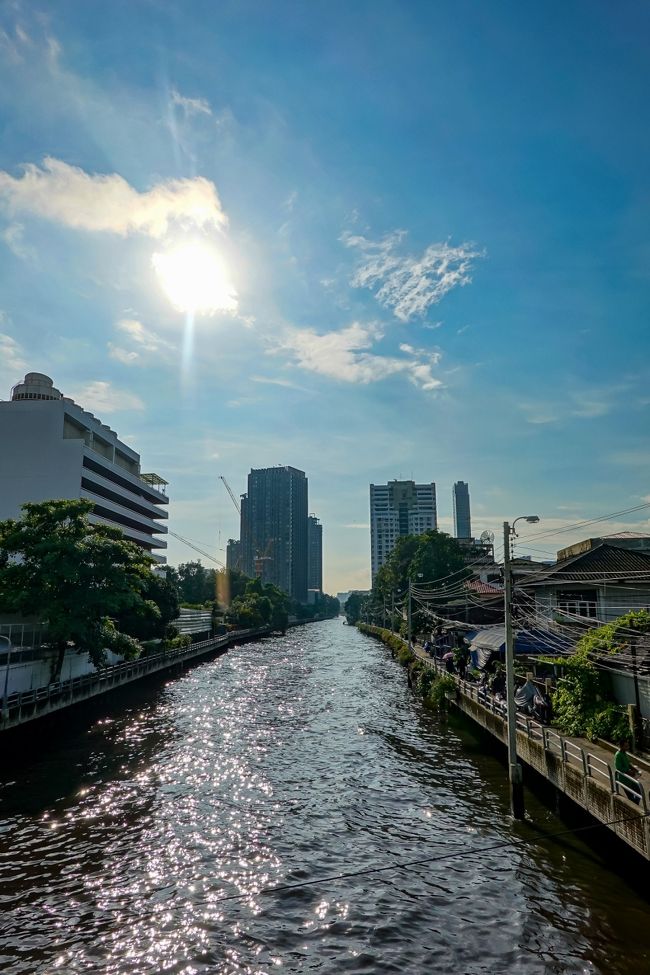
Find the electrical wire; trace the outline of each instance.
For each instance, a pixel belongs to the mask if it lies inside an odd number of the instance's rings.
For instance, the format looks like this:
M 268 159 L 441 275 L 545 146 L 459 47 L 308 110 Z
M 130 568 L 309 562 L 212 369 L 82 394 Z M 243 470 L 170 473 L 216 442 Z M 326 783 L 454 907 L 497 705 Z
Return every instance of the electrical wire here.
M 570 829 L 563 830 L 522 841 L 519 837 L 500 841 L 469 850 L 465 848 L 437 855 L 396 862 L 386 865 L 344 872 L 314 879 L 262 888 L 258 891 L 241 892 L 216 898 L 214 903 L 236 900 L 253 896 L 265 896 L 318 885 L 329 884 L 361 877 L 381 874 L 396 870 L 403 870 L 413 867 L 459 858 L 463 859 L 513 847 L 525 848 L 530 845 L 534 846 L 563 836 L 574 835 L 596 829 L 610 827 L 629 822 L 647 819 L 650 813 L 621 818 L 603 823 L 596 823 Z
M 565 533 L 576 529 L 603 522 L 615 517 L 619 517 L 642 510 L 650 508 L 650 502 L 646 502 L 639 505 L 604 515 L 595 518 L 564 525 L 557 529 L 537 532 L 526 535 L 519 536 L 521 541 L 532 539 L 552 536 Z

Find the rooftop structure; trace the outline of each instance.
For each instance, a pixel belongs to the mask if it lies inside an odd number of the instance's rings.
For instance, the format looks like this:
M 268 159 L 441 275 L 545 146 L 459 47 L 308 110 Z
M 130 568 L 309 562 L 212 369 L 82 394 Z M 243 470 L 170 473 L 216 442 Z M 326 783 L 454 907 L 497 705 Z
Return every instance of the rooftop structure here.
M 20 517 L 22 503 L 57 499 L 88 499 L 95 506 L 89 517 L 90 523 L 103 523 L 120 528 L 126 537 L 146 549 L 159 564 L 166 561 L 156 550 L 166 549 L 166 542 L 158 536 L 167 533 L 167 482 L 157 474 L 140 472 L 140 455 L 120 439 L 112 429 L 54 387 L 52 378 L 39 373 L 28 373 L 23 381 L 13 388 L 10 402 L 0 402 L 0 453 L 3 469 L 0 496 L 0 520 Z
M 650 535 L 629 531 L 625 531 L 601 537 L 589 538 L 557 551 L 558 562 L 589 551 L 604 543 L 618 548 L 650 553 Z

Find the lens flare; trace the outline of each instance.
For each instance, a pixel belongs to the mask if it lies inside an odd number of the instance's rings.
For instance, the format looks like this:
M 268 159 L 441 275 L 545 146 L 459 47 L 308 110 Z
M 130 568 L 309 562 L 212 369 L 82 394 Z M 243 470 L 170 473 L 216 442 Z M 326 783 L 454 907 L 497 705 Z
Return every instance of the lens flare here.
M 237 293 L 230 279 L 228 268 L 216 250 L 209 245 L 199 242 L 187 242 L 167 251 L 152 254 L 152 263 L 164 293 L 176 310 L 193 315 L 209 315 L 219 312 L 235 312 L 238 306 Z

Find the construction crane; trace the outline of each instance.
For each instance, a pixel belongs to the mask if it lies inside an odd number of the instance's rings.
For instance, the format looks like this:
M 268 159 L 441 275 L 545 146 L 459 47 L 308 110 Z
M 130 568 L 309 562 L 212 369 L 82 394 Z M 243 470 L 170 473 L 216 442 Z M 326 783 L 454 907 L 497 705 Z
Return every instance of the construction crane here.
M 188 547 L 213 562 L 221 568 L 225 568 L 224 563 L 199 547 L 186 538 L 174 532 L 169 531 L 168 534 L 180 541 Z
M 273 557 L 271 553 L 275 539 L 271 537 L 268 541 L 263 553 L 258 553 L 256 556 L 254 561 L 255 565 L 255 573 L 258 578 L 265 575 L 264 568 L 264 562 L 271 561 Z
M 241 506 L 224 475 L 219 476 L 223 483 L 238 513 L 241 517 Z

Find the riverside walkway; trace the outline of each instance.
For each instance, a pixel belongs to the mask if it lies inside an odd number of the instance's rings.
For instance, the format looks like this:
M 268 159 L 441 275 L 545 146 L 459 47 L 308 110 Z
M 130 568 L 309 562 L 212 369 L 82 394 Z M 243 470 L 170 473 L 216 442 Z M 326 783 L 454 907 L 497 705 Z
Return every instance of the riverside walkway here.
M 219 650 L 223 650 L 236 643 L 266 635 L 270 632 L 268 626 L 263 628 L 234 631 L 180 649 L 153 654 L 68 680 L 56 682 L 31 690 L 12 694 L 4 701 L 0 715 L 0 732 L 18 727 L 75 704 L 103 694 L 152 674 L 175 668 Z
M 517 714 L 517 750 L 520 760 L 545 778 L 562 793 L 607 827 L 646 860 L 650 860 L 650 798 L 642 781 L 636 781 L 638 802 L 631 799 L 625 786 L 616 780 L 613 767 L 613 751 L 605 746 L 582 739 L 565 736 L 528 716 Z M 496 699 L 473 682 L 464 681 L 459 675 L 451 674 L 458 690 L 454 702 L 461 711 L 503 743 L 507 744 L 507 720 L 505 703 Z M 441 660 L 432 658 L 416 645 L 412 649 L 417 658 L 426 666 L 441 674 L 448 674 Z M 650 764 L 634 754 L 633 761 L 650 780 Z

